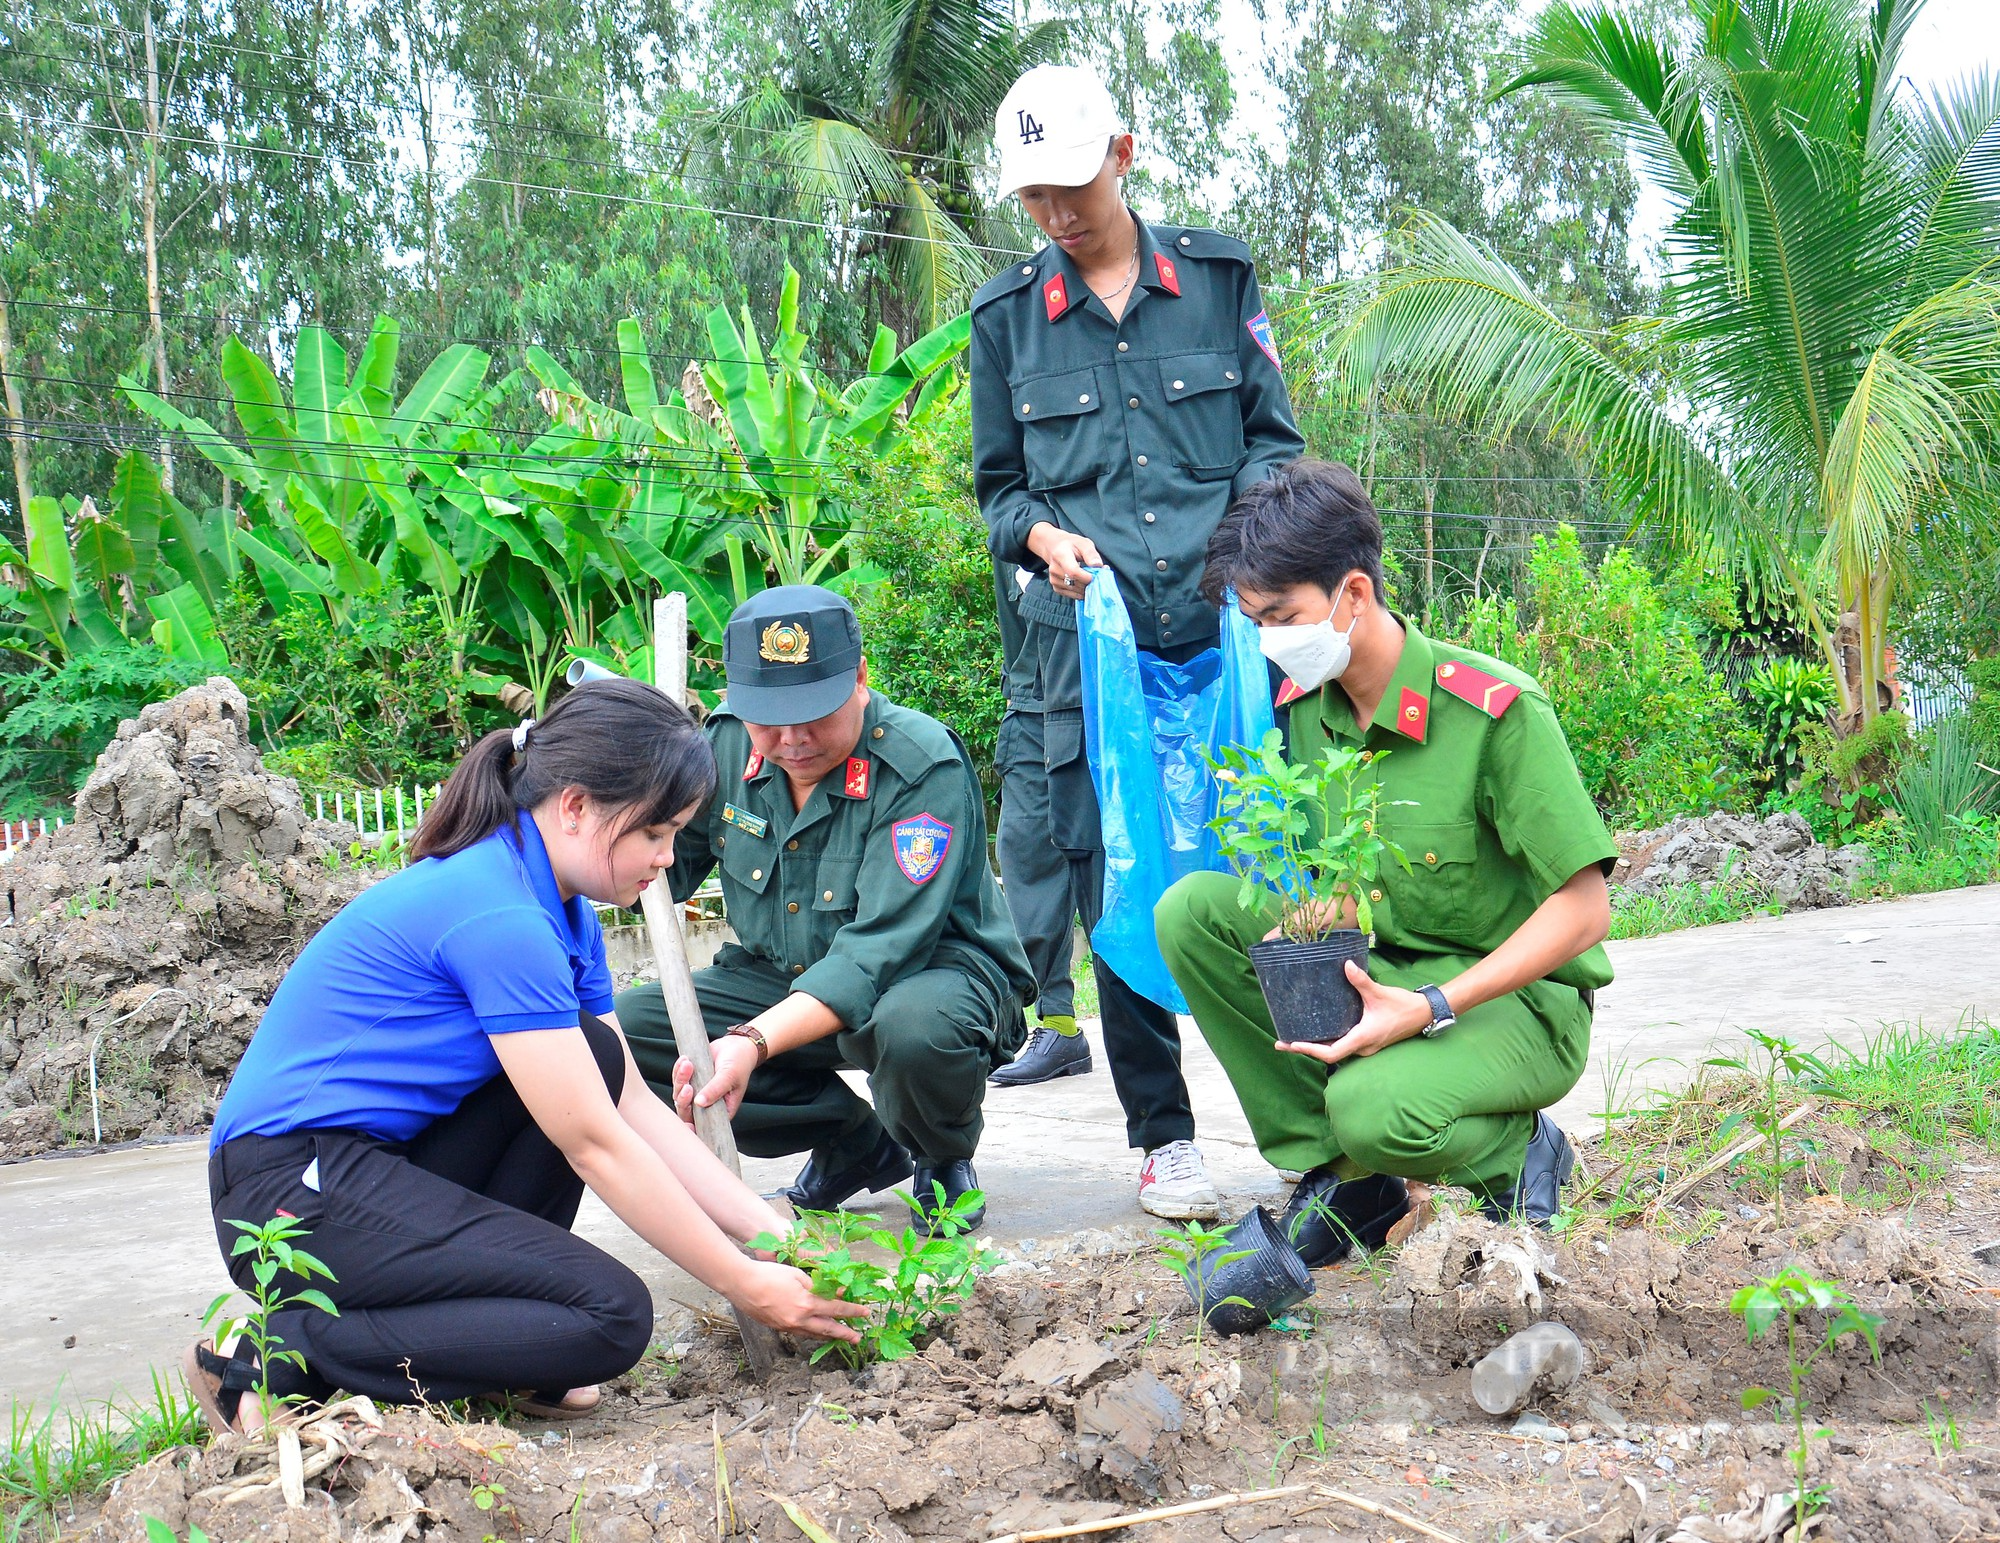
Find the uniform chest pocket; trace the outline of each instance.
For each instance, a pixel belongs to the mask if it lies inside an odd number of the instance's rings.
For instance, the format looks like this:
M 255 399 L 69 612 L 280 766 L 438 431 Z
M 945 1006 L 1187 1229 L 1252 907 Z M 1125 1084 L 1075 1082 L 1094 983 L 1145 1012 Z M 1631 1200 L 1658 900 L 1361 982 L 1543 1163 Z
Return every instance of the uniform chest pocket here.
M 1021 424 L 1028 485 L 1031 490 L 1051 489 L 1094 480 L 1108 470 L 1109 444 L 1098 415 L 1103 407 L 1094 368 L 1038 377 L 1015 386 L 1012 393 L 1014 417 Z
M 1233 353 L 1211 352 L 1165 357 L 1158 365 L 1173 442 L 1172 455 L 1176 464 L 1197 480 L 1219 480 L 1233 476 L 1245 459 L 1240 398 L 1242 375 L 1240 362 Z
M 775 846 L 766 838 L 756 837 L 741 829 L 732 829 L 722 840 L 720 862 L 727 880 L 755 894 L 763 895 L 771 883 L 776 865 Z
M 817 867 L 812 904 L 814 912 L 854 914 L 857 910 L 859 861 L 851 858 L 828 857 L 822 859 Z
M 1394 900 L 1396 918 L 1402 930 L 1450 941 L 1464 940 L 1471 926 L 1478 850 L 1477 824 L 1474 820 L 1441 821 L 1418 819 L 1383 821 L 1384 835 L 1401 848 L 1409 866 L 1408 871 L 1386 854 L 1381 868 L 1383 884 Z

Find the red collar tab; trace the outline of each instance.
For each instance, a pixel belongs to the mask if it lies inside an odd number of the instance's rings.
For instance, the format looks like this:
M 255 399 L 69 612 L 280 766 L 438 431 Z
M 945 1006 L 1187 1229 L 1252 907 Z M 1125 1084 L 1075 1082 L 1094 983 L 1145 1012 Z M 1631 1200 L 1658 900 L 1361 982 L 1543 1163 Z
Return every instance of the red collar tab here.
M 1406 686 L 1401 692 L 1396 727 L 1406 736 L 1420 743 L 1424 741 L 1427 727 L 1428 701 L 1424 695 Z
M 867 758 L 853 757 L 847 763 L 844 790 L 849 797 L 863 799 L 868 798 L 872 763 Z
M 1437 667 L 1436 676 L 1439 687 L 1496 719 L 1500 718 L 1521 694 L 1521 688 L 1511 683 L 1500 680 L 1462 661 L 1445 661 Z
M 1309 694 L 1286 677 L 1282 682 L 1274 699 L 1274 708 L 1285 708 Z
M 1154 258 L 1160 283 L 1168 292 L 1177 297 L 1182 294 L 1175 266 L 1172 260 L 1162 252 L 1155 251 Z
M 1059 273 L 1050 278 L 1044 286 L 1043 291 L 1048 321 L 1052 323 L 1061 317 L 1067 308 L 1068 302 L 1064 277 Z
M 748 757 L 740 779 L 747 782 L 758 775 L 763 768 L 764 758 L 761 754 L 753 751 Z

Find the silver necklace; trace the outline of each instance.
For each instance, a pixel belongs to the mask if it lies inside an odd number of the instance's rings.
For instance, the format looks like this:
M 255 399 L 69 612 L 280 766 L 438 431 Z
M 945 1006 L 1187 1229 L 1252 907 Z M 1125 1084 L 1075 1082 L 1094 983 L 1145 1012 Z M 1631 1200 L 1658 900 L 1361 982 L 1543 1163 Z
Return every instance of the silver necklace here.
M 1136 230 L 1133 250 L 1125 279 L 1117 288 L 1107 293 L 1099 293 L 1100 300 L 1108 303 L 1120 297 L 1134 282 L 1138 267 L 1139 245 Z

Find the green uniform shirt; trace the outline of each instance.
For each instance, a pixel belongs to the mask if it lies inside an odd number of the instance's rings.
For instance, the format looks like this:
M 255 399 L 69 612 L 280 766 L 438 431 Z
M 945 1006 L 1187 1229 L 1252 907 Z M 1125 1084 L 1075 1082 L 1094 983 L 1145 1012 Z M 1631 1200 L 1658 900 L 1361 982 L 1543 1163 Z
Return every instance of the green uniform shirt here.
M 1160 652 L 1211 642 L 1219 633 L 1216 612 L 1197 592 L 1208 540 L 1233 496 L 1302 453 L 1248 247 L 1213 231 L 1138 223 L 1138 264 L 1132 292 L 1117 322 L 1054 244 L 987 281 L 972 301 L 970 357 L 975 487 L 995 558 L 1040 568 L 1025 544 L 1028 530 L 1043 521 L 1089 538 L 1118 576 L 1141 648 Z M 1022 617 L 1074 629 L 1074 602 L 1055 596 L 1042 576 L 1019 601 Z M 1043 680 L 1048 709 L 1074 708 L 1069 685 Z M 1010 689 L 1016 709 L 1032 708 Z
M 1562 884 L 1593 863 L 1609 872 L 1618 852 L 1583 784 L 1547 697 L 1532 678 L 1497 660 L 1427 638 L 1406 620 L 1403 653 L 1367 732 L 1359 731 L 1347 693 L 1333 682 L 1290 706 L 1289 754 L 1296 763 L 1311 761 L 1335 741 L 1380 752 L 1381 828 L 1406 854 L 1410 872 L 1388 858 L 1370 895 L 1377 944 L 1393 950 L 1471 960 L 1494 952 Z M 1579 989 L 1598 989 L 1613 978 L 1608 956 L 1600 944 L 1552 973 L 1551 979 Z
M 719 863 L 726 913 L 743 949 L 788 971 L 794 987 L 826 1005 L 851 1029 L 868 1022 L 883 991 L 908 974 L 929 968 L 959 968 L 986 978 L 1000 999 L 1028 1000 L 1033 980 L 988 864 L 983 796 L 968 753 L 943 724 L 871 691 L 860 740 L 845 769 L 829 774 L 795 813 L 787 776 L 752 752 L 747 729 L 722 706 L 706 725 L 721 778 L 707 811 L 678 836 L 670 889 L 684 900 Z

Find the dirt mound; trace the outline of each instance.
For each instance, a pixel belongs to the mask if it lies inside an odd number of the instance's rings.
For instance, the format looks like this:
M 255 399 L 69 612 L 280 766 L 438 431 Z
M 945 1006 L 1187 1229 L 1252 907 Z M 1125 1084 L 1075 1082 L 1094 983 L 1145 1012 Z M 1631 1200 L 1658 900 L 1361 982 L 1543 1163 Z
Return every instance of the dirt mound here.
M 0 933 L 0 1159 L 28 1156 L 69 1142 L 114 1141 L 202 1129 L 284 970 L 315 931 L 380 872 L 352 860 L 353 828 L 308 817 L 295 781 L 266 772 L 248 735 L 246 699 L 232 682 L 218 676 L 123 723 L 75 801 L 76 821 L 19 853 L 0 873 L 8 904 Z
M 834 1538 L 883 1540 L 988 1538 L 1231 1493 L 1296 1485 L 1277 1497 L 1152 1525 L 1145 1539 L 1350 1543 L 1417 1534 L 1353 1508 L 1352 1494 L 1427 1519 L 1436 1536 L 1606 1543 L 1775 1538 L 1775 1532 L 1723 1528 L 1790 1490 L 1789 1430 L 1739 1407 L 1743 1387 L 1785 1383 L 1776 1350 L 1750 1353 L 1725 1304 L 1735 1286 L 1790 1259 L 1845 1280 L 1860 1301 L 1887 1316 L 1879 1368 L 1860 1350 L 1832 1355 L 1811 1380 L 1813 1481 L 1833 1488 L 1821 1543 L 1943 1543 L 2000 1530 L 2000 1477 L 1990 1444 L 1994 1384 L 1992 1310 L 1963 1288 L 1960 1258 L 1913 1239 L 1900 1225 L 1835 1205 L 1786 1234 L 1736 1227 L 1690 1249 L 1628 1228 L 1571 1242 L 1444 1214 L 1394 1256 L 1317 1274 L 1317 1297 L 1274 1332 L 1193 1344 L 1187 1292 L 1136 1234 L 1088 1234 L 1000 1264 L 919 1356 L 853 1373 L 787 1357 L 767 1382 L 752 1381 L 727 1326 L 689 1327 L 614 1388 L 592 1420 L 541 1431 L 452 1423 L 415 1410 L 340 1416 L 339 1451 L 313 1435 L 304 1442 L 305 1504 L 286 1506 L 270 1451 L 227 1439 L 200 1455 L 170 1454 L 123 1481 L 93 1536 L 137 1543 L 146 1513 L 216 1540 L 791 1538 L 788 1503 Z M 1571 1324 L 1593 1349 L 1584 1382 L 1536 1407 L 1535 1438 L 1474 1408 L 1468 1368 L 1510 1331 L 1543 1317 Z M 1957 1411 L 1952 1441 L 1931 1440 L 1944 1410 Z
M 1808 823 L 1796 813 L 1780 813 L 1764 819 L 1728 814 L 1678 819 L 1661 828 L 1619 836 L 1620 856 L 1610 882 L 1642 895 L 1689 883 L 1706 890 L 1718 883 L 1738 884 L 1791 910 L 1850 904 L 1854 885 L 1867 866 L 1869 851 L 1859 843 L 1831 849 L 1817 842 Z

